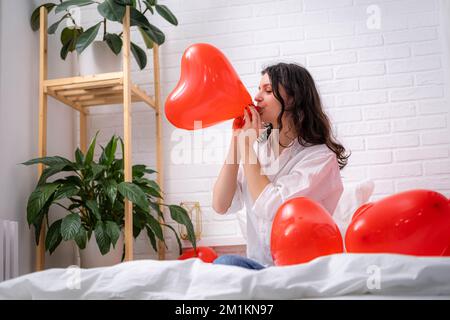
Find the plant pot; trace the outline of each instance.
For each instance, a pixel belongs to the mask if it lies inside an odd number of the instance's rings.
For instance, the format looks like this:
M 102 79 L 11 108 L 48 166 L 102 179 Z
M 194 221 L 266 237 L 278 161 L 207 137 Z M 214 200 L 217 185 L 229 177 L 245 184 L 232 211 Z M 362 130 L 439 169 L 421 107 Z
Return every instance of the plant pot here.
M 96 74 L 102 73 L 117 72 L 122 70 L 123 60 L 122 54 L 115 55 L 104 41 L 95 41 L 85 49 L 78 57 L 78 72 L 80 76 Z
M 121 263 L 121 257 L 122 259 L 124 239 L 122 232 L 115 246 L 115 248 L 111 247 L 110 251 L 106 255 L 102 255 L 98 247 L 94 234 L 92 234 L 91 238 L 87 244 L 85 249 L 79 250 L 80 256 L 80 268 L 90 268 L 110 266 Z

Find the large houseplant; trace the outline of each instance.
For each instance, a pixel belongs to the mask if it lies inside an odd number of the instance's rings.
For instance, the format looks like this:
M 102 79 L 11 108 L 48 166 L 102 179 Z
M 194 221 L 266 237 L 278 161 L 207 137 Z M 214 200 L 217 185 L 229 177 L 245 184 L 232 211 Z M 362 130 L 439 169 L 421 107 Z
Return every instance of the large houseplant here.
M 177 19 L 167 6 L 158 4 L 156 0 L 59 0 L 59 3 L 48 2 L 35 9 L 30 19 L 31 27 L 34 31 L 39 30 L 40 12 L 40 8 L 44 5 L 49 13 L 53 10 L 58 16 L 58 20 L 48 28 L 48 34 L 55 34 L 61 22 L 69 19 L 73 25 L 64 28 L 61 33 L 61 41 L 62 47 L 60 53 L 61 58 L 65 60 L 69 52 L 77 51 L 80 55 L 94 40 L 103 24 L 103 35 L 102 39 L 116 55 L 119 54 L 122 48 L 122 33 L 117 34 L 107 32 L 107 21 L 122 23 L 126 6 L 130 6 L 130 24 L 137 27 L 147 48 L 153 48 L 154 43 L 161 45 L 165 40 L 165 35 L 161 30 L 149 22 L 148 17 L 148 12 L 153 15 L 156 11 L 162 17 L 170 23 L 174 25 L 178 24 Z M 91 27 L 85 30 L 77 24 L 69 9 L 74 6 L 79 7 L 89 5 L 96 5 L 100 17 L 100 21 Z M 131 50 L 134 57 L 140 68 L 144 69 L 147 63 L 147 58 L 144 50 L 136 44 L 131 41 Z
M 45 249 L 51 253 L 58 247 L 62 240 L 74 240 L 80 249 L 84 249 L 93 232 L 102 256 L 107 254 L 116 243 L 124 225 L 124 198 L 129 199 L 133 204 L 133 236 L 137 237 L 144 228 L 152 246 L 157 251 L 156 238 L 164 242 L 163 226 L 171 229 L 175 235 L 178 243 L 180 255 L 182 251 L 180 238 L 175 229 L 164 221 L 164 216 L 158 204 L 168 207 L 172 219 L 186 227 L 189 241 L 196 247 L 196 242 L 193 225 L 185 209 L 180 206 L 161 203 L 162 197 L 160 188 L 156 182 L 147 178 L 144 174 L 151 174 L 156 172 L 144 165 L 133 165 L 132 170 L 132 182 L 124 182 L 124 160 L 115 157 L 117 146 L 120 141 L 123 156 L 124 144 L 120 137 L 113 136 L 101 153 L 97 163 L 94 159 L 96 136 L 92 141 L 85 155 L 77 148 L 74 162 L 59 156 L 45 157 L 30 160 L 22 164 L 31 165 L 40 163 L 46 166 L 34 190 L 29 197 L 27 207 L 27 218 L 29 225 L 35 226 L 35 233 L 36 243 L 39 243 L 39 236 L 43 223 L 47 224 L 48 230 L 45 240 Z M 57 205 L 67 210 L 67 215 L 49 225 L 48 218 L 49 210 L 52 205 Z M 47 181 L 57 173 L 65 173 L 64 177 Z M 158 221 L 157 217 L 162 218 L 162 223 Z

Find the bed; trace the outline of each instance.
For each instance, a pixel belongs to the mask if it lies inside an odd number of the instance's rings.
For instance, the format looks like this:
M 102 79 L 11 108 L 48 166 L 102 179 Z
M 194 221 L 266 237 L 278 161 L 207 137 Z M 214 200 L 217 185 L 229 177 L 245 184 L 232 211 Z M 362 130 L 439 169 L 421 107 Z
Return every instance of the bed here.
M 207 264 L 198 259 L 164 261 L 140 260 L 123 263 L 109 267 L 89 269 L 68 268 L 64 269 L 51 269 L 26 275 L 0 283 L 0 299 L 187 299 L 216 299 L 220 300 L 243 299 L 450 299 L 450 257 L 420 257 L 390 254 L 336 254 L 321 257 L 304 264 L 280 267 L 272 267 L 257 271 L 231 266 Z

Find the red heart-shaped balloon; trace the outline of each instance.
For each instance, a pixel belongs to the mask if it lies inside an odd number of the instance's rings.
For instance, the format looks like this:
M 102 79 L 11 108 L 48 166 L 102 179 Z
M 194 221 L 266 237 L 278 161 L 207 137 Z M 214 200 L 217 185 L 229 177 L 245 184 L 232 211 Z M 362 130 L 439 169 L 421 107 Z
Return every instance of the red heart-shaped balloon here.
M 328 255 L 343 252 L 343 242 L 342 237 L 338 228 L 331 216 L 319 203 L 305 197 L 298 197 L 289 200 L 282 204 L 278 209 L 272 225 L 271 236 L 271 251 L 274 262 L 277 266 L 297 264 L 308 262 L 320 256 Z
M 208 247 L 197 247 L 196 250 L 192 249 L 188 249 L 184 251 L 182 255 L 179 256 L 178 260 L 184 260 L 192 258 L 198 258 L 207 263 L 212 263 L 218 256 L 217 254 L 212 248 Z
M 223 53 L 212 45 L 204 43 L 198 43 L 187 48 L 183 55 L 181 63 L 181 75 L 178 84 L 168 97 L 165 104 L 165 111 L 167 119 L 176 127 L 184 129 L 193 130 L 195 121 L 201 121 L 201 127 L 205 128 L 221 122 L 241 116 L 245 107 L 252 104 L 252 99 L 233 67 Z
M 375 202 L 366 204 L 358 209 L 355 213 L 345 235 L 345 243 L 347 252 L 360 253 L 391 253 L 417 255 L 450 255 L 450 202 L 444 195 L 430 190 L 411 190 L 392 195 Z

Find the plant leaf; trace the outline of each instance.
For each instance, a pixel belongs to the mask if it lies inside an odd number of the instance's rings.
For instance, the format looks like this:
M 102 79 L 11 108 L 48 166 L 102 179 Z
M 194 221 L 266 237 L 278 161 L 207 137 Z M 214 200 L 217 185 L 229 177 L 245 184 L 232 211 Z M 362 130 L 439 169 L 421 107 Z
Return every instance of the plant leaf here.
M 146 229 L 148 237 L 153 248 L 156 252 L 158 251 L 157 249 L 155 236 L 152 230 L 147 226 L 146 225 Z
M 134 8 L 130 8 L 130 26 L 137 26 L 149 28 L 150 26 L 150 24 L 148 20 L 141 12 Z
M 55 13 L 59 13 L 59 12 L 67 10 L 69 7 L 73 6 L 77 6 L 79 7 L 89 5 L 95 3 L 94 1 L 88 0 L 68 0 L 59 4 L 56 8 Z
M 97 219 L 97 220 L 101 221 L 101 217 L 97 201 L 95 200 L 90 199 L 86 201 L 86 205 L 92 212 Z
M 81 224 L 81 220 L 80 216 L 76 213 L 72 213 L 68 215 L 62 220 L 61 227 L 61 235 L 63 239 L 63 240 L 67 241 L 68 240 L 74 239 L 78 233 L 80 228 L 82 228 Z
M 152 49 L 154 44 L 154 43 L 151 37 L 147 34 L 146 30 L 140 27 L 138 27 L 138 29 L 142 37 L 145 44 L 148 49 Z
M 173 232 L 176 238 L 179 248 L 179 253 L 181 256 L 182 252 L 182 246 L 181 241 L 177 233 L 173 227 L 167 224 L 163 224 L 163 226 L 170 228 Z M 196 244 L 193 244 L 194 250 L 196 249 Z
M 160 208 L 160 205 L 157 203 L 152 202 L 150 201 L 149 203 L 151 208 L 158 214 L 158 218 L 159 217 L 164 221 L 165 219 L 163 213 Z
M 85 249 L 87 241 L 87 233 L 84 227 L 80 227 L 74 239 L 80 249 Z
M 110 200 L 112 205 L 114 205 L 115 199 L 116 201 L 117 191 L 117 184 L 116 180 L 112 179 L 108 179 L 104 181 L 103 185 L 105 189 L 105 191 L 107 195 Z
M 113 0 L 118 4 L 124 6 L 130 5 L 131 6 L 135 6 L 136 4 L 135 0 Z
M 54 34 L 56 31 L 60 23 L 64 20 L 69 17 L 69 14 L 64 15 L 60 20 L 59 20 L 51 25 L 48 29 L 48 34 Z
M 102 22 L 100 22 L 88 29 L 80 35 L 77 41 L 76 48 L 78 54 L 81 54 L 95 39 L 101 26 Z
M 164 237 L 162 229 L 160 224 L 158 220 L 157 220 L 150 214 L 149 214 L 145 217 L 147 218 L 146 221 L 148 225 L 152 230 L 159 240 L 164 241 Z
M 171 213 L 171 218 L 175 221 L 185 226 L 187 230 L 188 234 L 188 238 L 189 240 L 192 244 L 194 249 L 196 249 L 196 239 L 193 225 L 191 220 L 188 215 L 186 210 L 182 207 L 177 205 L 169 205 L 170 215 Z
M 63 46 L 62 47 L 60 53 L 61 58 L 64 60 L 66 59 L 68 53 L 73 51 L 76 49 L 76 45 L 78 38 L 83 32 L 83 28 L 67 27 L 66 26 L 61 33 L 61 42 Z
M 131 50 L 135 59 L 138 64 L 138 65 L 141 70 L 144 69 L 147 63 L 147 57 L 145 51 L 138 46 L 132 42 L 131 43 Z
M 145 173 L 153 174 L 158 172 L 149 168 L 148 169 L 146 165 L 138 164 L 132 166 L 132 173 L 133 177 L 143 177 Z
M 163 199 L 163 198 L 157 190 L 156 188 L 147 184 L 149 182 L 153 182 L 155 181 L 151 181 L 145 178 L 137 178 L 132 182 L 138 185 L 143 191 L 145 193 L 151 195 L 151 196 L 156 198 Z
M 164 33 L 159 29 L 156 27 L 152 25 L 148 26 L 150 27 L 141 27 L 142 30 L 148 38 L 150 38 L 154 43 L 155 41 L 158 45 L 162 45 L 160 44 L 164 43 L 165 39 Z
M 40 163 L 45 165 L 47 166 L 51 166 L 59 164 L 71 164 L 73 163 L 69 160 L 65 158 L 58 156 L 54 156 L 52 157 L 44 157 L 32 159 L 26 162 L 22 163 L 24 165 L 31 165 Z
M 75 183 L 68 181 L 69 182 L 62 183 L 60 187 L 56 192 L 55 194 L 54 201 L 60 200 L 61 199 L 73 197 L 73 196 L 78 195 L 79 189 Z
M 35 223 L 37 217 L 48 201 L 55 192 L 60 185 L 56 183 L 50 183 L 48 184 L 44 184 L 37 187 L 31 194 L 28 200 L 27 207 L 27 220 L 29 225 Z
M 72 42 L 70 42 L 65 44 L 64 44 L 61 49 L 60 52 L 60 57 L 64 60 L 66 59 L 69 52 L 70 48 L 72 44 Z
M 62 240 L 62 237 L 60 231 L 61 227 L 62 219 L 60 219 L 56 221 L 50 226 L 46 236 L 45 243 L 45 248 L 52 254 Z
M 176 17 L 175 16 L 166 5 L 160 5 L 156 4 L 155 6 L 156 10 L 165 20 L 174 25 L 178 25 L 178 22 Z
M 30 24 L 33 31 L 35 31 L 39 30 L 40 26 L 40 8 L 43 6 L 45 6 L 47 10 L 48 14 L 49 13 L 53 10 L 52 9 L 57 5 L 53 3 L 46 3 L 36 8 L 33 12 L 30 19 Z
M 48 178 L 54 175 L 55 174 L 65 171 L 75 171 L 76 169 L 72 164 L 66 165 L 68 164 L 58 164 L 45 168 L 43 171 L 39 179 L 38 184 L 39 185 L 46 183 Z
M 115 158 L 115 155 L 117 147 L 117 139 L 114 135 L 110 140 L 107 145 L 103 151 L 101 156 L 100 157 L 100 163 L 107 166 L 111 165 L 111 164 Z
M 110 249 L 110 239 L 106 231 L 105 225 L 102 221 L 98 221 L 94 230 L 95 234 L 96 241 L 102 255 L 104 255 L 108 253 Z
M 162 45 L 165 41 L 165 36 L 163 32 L 158 28 L 155 26 L 151 24 L 150 25 L 150 29 L 149 29 L 154 35 L 155 39 L 154 40 L 158 45 Z
M 133 203 L 146 212 L 149 212 L 149 203 L 144 192 L 136 185 L 132 183 L 128 182 L 121 182 L 118 186 L 118 190 L 122 196 L 128 199 Z
M 113 0 L 105 0 L 102 4 L 98 5 L 97 9 L 101 16 L 111 21 L 114 21 L 122 23 L 124 15 L 125 15 L 125 7 L 118 4 Z
M 44 208 L 41 212 L 37 217 L 36 220 L 33 224 L 35 228 L 35 237 L 36 245 L 39 245 L 40 238 L 40 234 L 43 220 L 44 216 L 48 213 L 48 208 Z
M 107 169 L 107 167 L 103 165 L 95 164 L 97 163 L 93 163 L 91 164 L 92 170 L 92 175 L 94 176 L 91 178 L 95 180 L 103 171 Z
M 75 154 L 76 164 L 80 166 L 83 166 L 84 160 L 84 155 L 80 149 L 78 147 L 75 152 Z
M 106 229 L 106 232 L 114 248 L 120 236 L 121 231 L 120 228 L 115 222 L 111 221 L 106 221 L 105 225 Z
M 91 164 L 93 159 L 95 149 L 97 134 L 98 136 L 98 132 L 97 132 L 92 141 L 86 154 L 85 159 L 84 165 L 86 166 Z
M 138 208 L 134 208 L 136 209 L 133 212 L 133 237 L 136 238 L 137 238 L 142 230 L 145 226 L 146 222 L 146 219 L 145 212 Z
M 153 11 L 152 5 L 149 1 L 145 0 L 143 1 L 146 7 L 151 13 L 152 14 L 154 14 L 154 9 Z M 154 7 L 154 4 L 153 5 Z
M 104 40 L 105 40 L 107 44 L 113 52 L 114 54 L 118 55 L 121 51 L 123 44 L 121 37 L 120 37 L 116 34 L 107 33 Z

